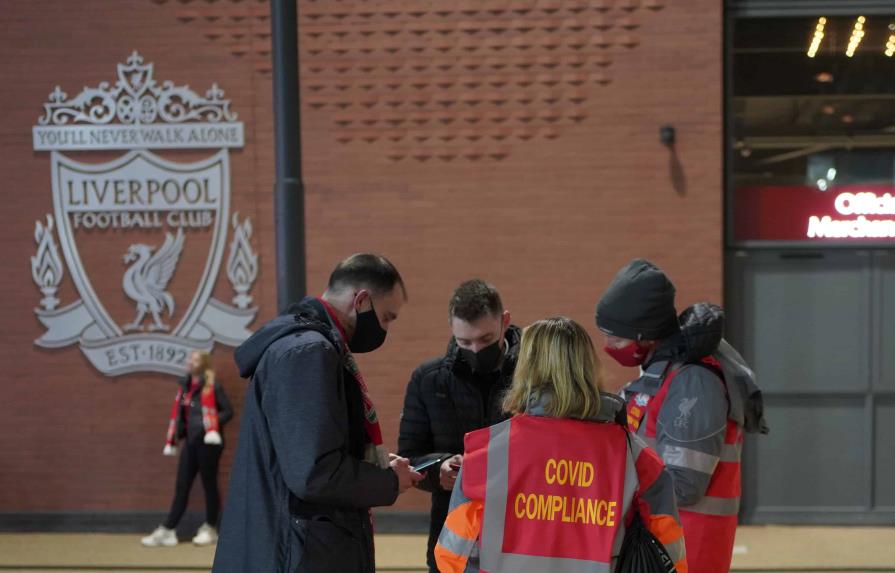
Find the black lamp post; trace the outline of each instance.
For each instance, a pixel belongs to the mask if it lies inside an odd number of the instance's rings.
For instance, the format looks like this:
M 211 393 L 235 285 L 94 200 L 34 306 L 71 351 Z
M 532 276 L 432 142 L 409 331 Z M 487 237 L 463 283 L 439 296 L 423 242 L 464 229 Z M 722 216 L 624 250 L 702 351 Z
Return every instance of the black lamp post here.
M 301 171 L 300 104 L 299 86 L 297 0 L 271 0 L 271 13 L 275 155 L 275 211 L 277 306 L 279 313 L 306 294 L 305 244 L 304 229 L 304 188 Z

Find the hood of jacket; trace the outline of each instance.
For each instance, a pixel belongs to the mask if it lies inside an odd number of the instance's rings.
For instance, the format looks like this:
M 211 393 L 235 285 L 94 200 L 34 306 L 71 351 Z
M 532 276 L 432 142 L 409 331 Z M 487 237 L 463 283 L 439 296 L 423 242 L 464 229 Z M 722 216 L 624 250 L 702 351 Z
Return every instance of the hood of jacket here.
M 325 308 L 316 298 L 306 297 L 301 301 L 292 305 L 282 314 L 267 322 L 234 351 L 234 356 L 241 378 L 251 378 L 267 348 L 280 339 L 303 330 L 314 330 L 319 332 L 333 344 L 337 351 L 342 352 L 341 335 L 329 320 Z
M 662 360 L 673 362 L 681 362 L 685 363 L 698 361 L 705 357 L 710 356 L 716 352 L 723 338 L 725 318 L 724 311 L 720 306 L 707 302 L 701 302 L 693 305 L 684 310 L 679 316 L 680 331 L 676 333 L 662 343 L 657 350 L 650 363 Z

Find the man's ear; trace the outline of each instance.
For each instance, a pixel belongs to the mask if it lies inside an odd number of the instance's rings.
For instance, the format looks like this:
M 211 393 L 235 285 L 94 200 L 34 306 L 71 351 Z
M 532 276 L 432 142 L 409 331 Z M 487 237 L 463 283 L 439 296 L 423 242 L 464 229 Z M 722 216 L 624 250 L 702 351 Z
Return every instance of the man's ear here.
M 502 325 L 505 332 L 511 324 L 511 315 L 509 311 L 505 310 L 503 313 L 502 320 Z
M 371 292 L 365 289 L 360 289 L 354 297 L 353 304 L 353 308 L 359 312 L 364 312 L 372 308 L 371 299 Z

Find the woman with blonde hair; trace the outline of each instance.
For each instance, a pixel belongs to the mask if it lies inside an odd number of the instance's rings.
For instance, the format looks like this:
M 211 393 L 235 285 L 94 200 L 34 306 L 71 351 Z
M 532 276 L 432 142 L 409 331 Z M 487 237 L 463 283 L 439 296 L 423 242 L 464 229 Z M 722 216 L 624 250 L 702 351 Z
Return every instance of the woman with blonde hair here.
M 514 416 L 502 423 L 467 434 L 462 468 L 452 494 L 450 509 L 435 551 L 439 571 L 459 573 L 465 571 L 570 573 L 599 571 L 609 573 L 615 571 L 625 532 L 636 515 L 662 545 L 678 573 L 687 572 L 682 528 L 679 522 L 671 479 L 660 459 L 625 428 L 625 406 L 617 396 L 603 392 L 600 365 L 589 335 L 578 323 L 561 316 L 535 322 L 524 330 L 514 381 L 504 400 L 504 409 Z
M 190 354 L 187 364 L 188 373 L 181 379 L 171 412 L 163 454 L 167 456 L 177 456 L 177 441 L 183 439 L 183 445 L 179 459 L 174 500 L 165 522 L 140 541 L 143 545 L 149 547 L 178 545 L 175 530 L 187 507 L 189 492 L 197 474 L 201 476 L 206 502 L 206 520 L 193 539 L 195 545 L 209 545 L 216 542 L 220 507 L 220 496 L 218 488 L 218 468 L 223 446 L 223 425 L 233 417 L 233 410 L 220 382 L 216 380 L 209 352 L 195 351 Z

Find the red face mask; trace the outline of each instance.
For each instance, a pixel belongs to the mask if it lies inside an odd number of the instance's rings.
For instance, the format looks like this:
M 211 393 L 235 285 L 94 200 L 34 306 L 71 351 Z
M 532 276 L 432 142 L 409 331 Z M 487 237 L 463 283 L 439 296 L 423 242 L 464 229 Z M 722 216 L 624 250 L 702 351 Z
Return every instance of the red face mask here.
M 604 347 L 604 351 L 623 366 L 632 367 L 642 365 L 646 358 L 648 353 L 648 349 L 642 347 L 633 340 L 631 343 L 623 347 L 618 348 L 607 346 Z

